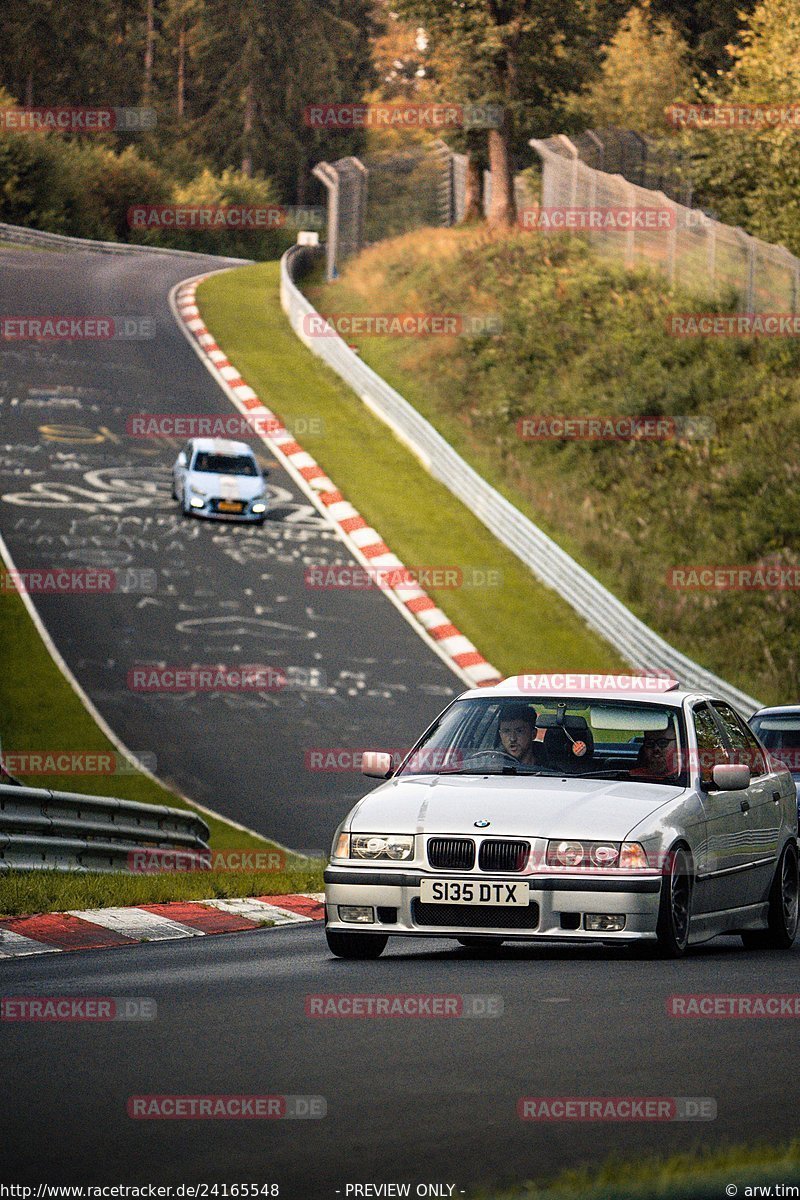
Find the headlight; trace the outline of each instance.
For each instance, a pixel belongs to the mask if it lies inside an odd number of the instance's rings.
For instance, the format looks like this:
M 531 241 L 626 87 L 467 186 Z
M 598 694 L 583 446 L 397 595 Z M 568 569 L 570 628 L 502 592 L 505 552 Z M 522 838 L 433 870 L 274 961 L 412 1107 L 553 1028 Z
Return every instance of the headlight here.
M 637 843 L 589 842 L 574 840 L 548 840 L 545 862 L 549 866 L 586 870 L 597 869 L 646 869 L 648 865 L 646 854 L 642 846 Z
M 190 488 L 191 493 L 200 497 L 207 498 L 208 494 L 207 492 L 192 484 Z
M 585 865 L 585 860 L 587 856 L 585 846 L 579 841 L 564 841 L 556 842 L 550 841 L 548 845 L 546 859 L 548 865 L 575 867 Z
M 414 835 L 368 834 L 352 834 L 350 856 L 356 858 L 373 860 L 380 859 L 387 859 L 395 861 L 411 859 L 414 853 Z

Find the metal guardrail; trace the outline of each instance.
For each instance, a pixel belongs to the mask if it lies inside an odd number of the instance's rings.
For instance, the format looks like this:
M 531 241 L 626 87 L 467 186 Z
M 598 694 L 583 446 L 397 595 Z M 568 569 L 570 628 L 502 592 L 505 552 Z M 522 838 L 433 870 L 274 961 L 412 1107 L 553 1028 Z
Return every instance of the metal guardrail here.
M 143 244 L 107 242 L 75 237 L 4 223 L 0 223 L 0 241 L 44 246 L 61 247 L 68 249 L 86 249 L 100 253 L 127 254 L 151 253 L 189 258 L 210 257 L 207 253 L 153 246 Z M 250 264 L 252 260 L 221 256 L 228 263 L 246 265 Z
M 0 785 L 0 878 L 5 870 L 40 870 L 118 872 L 130 869 L 134 851 L 180 850 L 191 852 L 200 867 L 209 857 L 209 828 L 199 816 L 187 810 L 104 797 L 98 797 L 11 785 Z
M 666 642 L 476 472 L 402 396 L 370 368 L 339 336 L 311 337 L 304 327 L 304 318 L 317 312 L 295 284 L 296 277 L 322 250 L 295 245 L 281 259 L 281 303 L 296 334 L 306 346 L 336 372 L 416 456 L 432 476 L 444 484 L 467 508 L 545 584 L 555 591 L 632 666 L 647 673 L 668 672 L 688 688 L 711 692 L 724 699 L 748 716 L 762 704 L 713 674 Z

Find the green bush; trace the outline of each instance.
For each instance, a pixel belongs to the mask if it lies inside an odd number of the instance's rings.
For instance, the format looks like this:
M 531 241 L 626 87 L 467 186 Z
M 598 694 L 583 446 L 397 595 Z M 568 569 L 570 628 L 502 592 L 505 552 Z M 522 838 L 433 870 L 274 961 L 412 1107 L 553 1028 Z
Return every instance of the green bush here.
M 134 230 L 132 240 L 206 253 L 256 259 L 272 259 L 278 257 L 295 240 L 296 232 L 291 227 L 236 229 L 221 227 L 213 229 L 179 230 L 151 230 L 140 234 Z M 278 202 L 272 182 L 261 176 L 251 178 L 238 171 L 225 170 L 219 176 L 206 169 L 187 183 L 176 185 L 172 190 L 171 203 L 180 206 L 274 208 Z

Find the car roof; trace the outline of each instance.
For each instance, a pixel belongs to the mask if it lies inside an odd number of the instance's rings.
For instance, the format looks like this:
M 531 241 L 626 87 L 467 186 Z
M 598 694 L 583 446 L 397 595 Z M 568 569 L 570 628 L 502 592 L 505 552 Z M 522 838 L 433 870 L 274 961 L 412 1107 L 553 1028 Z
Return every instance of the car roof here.
M 538 698 L 562 695 L 569 698 L 603 699 L 636 703 L 658 703 L 672 707 L 681 707 L 685 701 L 708 698 L 693 691 L 681 689 L 675 680 L 664 681 L 660 687 L 658 678 L 642 676 L 622 676 L 584 675 L 572 673 L 529 674 L 510 677 L 493 686 L 470 689 L 459 698 Z
M 198 451 L 218 454 L 241 455 L 253 457 L 253 450 L 244 442 L 224 439 L 206 438 L 193 438 L 190 443 Z
M 776 706 L 760 708 L 756 712 L 752 714 L 753 716 L 774 715 L 790 714 L 800 716 L 800 705 L 785 705 L 781 706 Z

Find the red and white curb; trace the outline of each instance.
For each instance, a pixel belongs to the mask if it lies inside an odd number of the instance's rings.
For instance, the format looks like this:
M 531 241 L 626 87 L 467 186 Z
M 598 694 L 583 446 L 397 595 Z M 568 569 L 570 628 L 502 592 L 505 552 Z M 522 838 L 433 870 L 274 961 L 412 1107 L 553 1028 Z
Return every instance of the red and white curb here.
M 185 281 L 175 289 L 173 309 L 198 353 L 238 410 L 245 416 L 256 415 L 268 431 L 259 434 L 265 445 L 284 460 L 288 471 L 319 511 L 328 517 L 355 558 L 365 567 L 398 572 L 402 578 L 404 565 L 378 534 L 346 499 L 316 461 L 301 447 L 276 414 L 267 407 L 230 362 L 202 321 L 196 301 L 196 289 L 206 275 Z M 494 685 L 503 677 L 452 623 L 422 588 L 415 584 L 400 584 L 384 588 L 416 630 L 444 661 L 471 687 Z
M 323 893 L 302 893 L 287 895 L 148 904 L 131 907 L 116 907 L 0 919 L 0 959 L 85 949 L 108 948 L 139 943 L 254 930 L 269 922 L 276 926 L 323 920 L 324 914 Z

